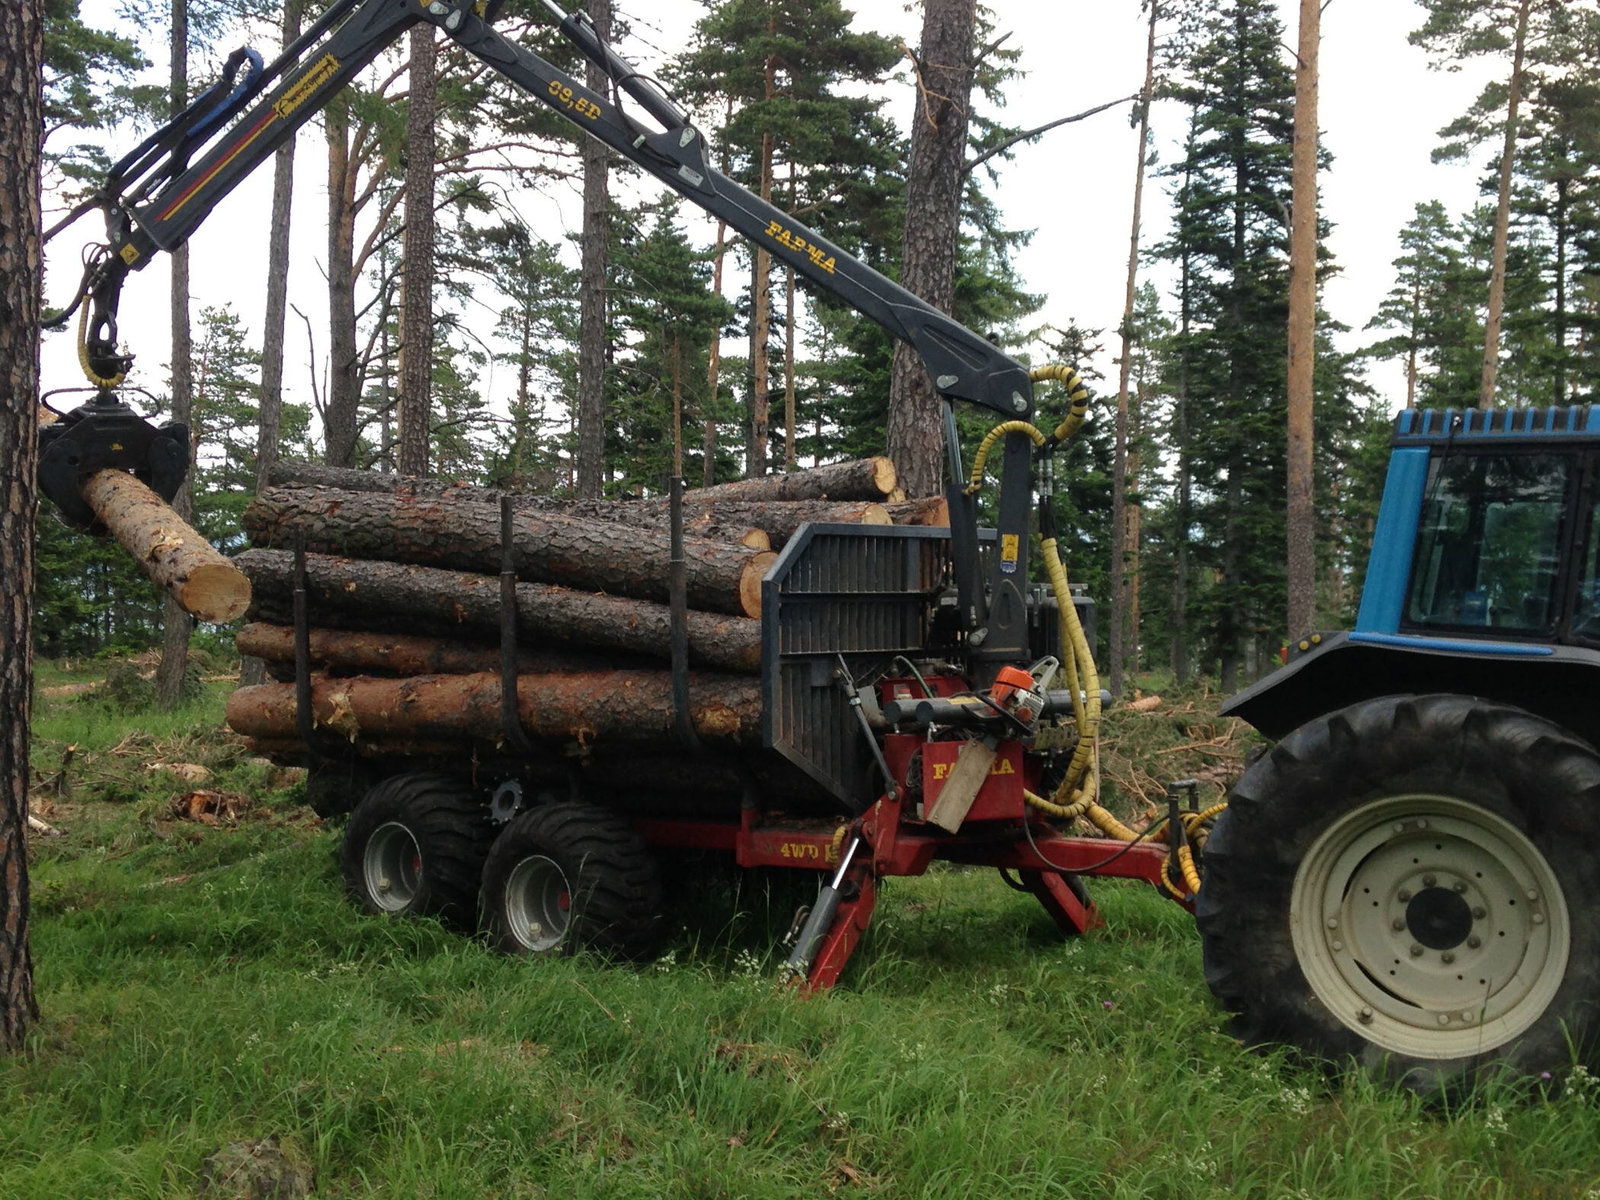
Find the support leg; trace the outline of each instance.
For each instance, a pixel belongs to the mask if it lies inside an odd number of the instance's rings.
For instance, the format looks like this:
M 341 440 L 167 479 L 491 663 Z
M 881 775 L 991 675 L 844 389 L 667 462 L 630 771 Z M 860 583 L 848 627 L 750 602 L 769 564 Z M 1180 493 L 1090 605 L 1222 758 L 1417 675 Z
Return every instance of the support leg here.
M 1056 872 L 1023 870 L 1020 874 L 1023 885 L 1036 897 L 1058 926 L 1070 937 L 1081 934 L 1106 924 L 1081 883 Z
M 804 985 L 806 993 L 829 988 L 836 982 L 869 924 L 876 900 L 876 879 L 866 862 L 852 868 L 846 879 L 836 916 L 816 956 Z

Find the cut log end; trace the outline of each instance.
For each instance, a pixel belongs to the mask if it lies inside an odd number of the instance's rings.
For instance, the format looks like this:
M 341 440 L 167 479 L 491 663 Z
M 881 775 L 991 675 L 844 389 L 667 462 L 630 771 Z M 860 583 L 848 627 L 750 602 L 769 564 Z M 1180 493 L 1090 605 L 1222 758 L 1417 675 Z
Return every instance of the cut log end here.
M 176 587 L 177 598 L 184 609 L 202 621 L 218 623 L 231 621 L 243 615 L 250 605 L 253 592 L 249 579 L 230 562 L 203 564 L 192 569 L 186 580 Z
M 875 456 L 871 461 L 873 465 L 873 476 L 875 484 L 883 496 L 889 496 L 897 489 L 898 483 L 897 469 L 892 459 L 886 456 Z
M 740 602 L 745 616 L 758 618 L 761 614 L 762 580 L 778 557 L 776 553 L 768 551 L 752 555 L 746 564 L 740 576 L 739 587 Z

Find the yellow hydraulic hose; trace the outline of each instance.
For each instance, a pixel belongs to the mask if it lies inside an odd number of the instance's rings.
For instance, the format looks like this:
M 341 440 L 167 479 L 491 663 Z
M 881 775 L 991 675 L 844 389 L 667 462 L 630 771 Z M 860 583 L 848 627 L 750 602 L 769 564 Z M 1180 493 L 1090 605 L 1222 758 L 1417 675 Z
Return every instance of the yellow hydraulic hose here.
M 77 346 L 80 366 L 89 382 L 94 386 L 104 389 L 110 389 L 118 386 L 125 380 L 125 371 L 110 377 L 101 377 L 93 369 L 90 363 L 87 340 L 89 313 L 91 305 L 89 297 L 85 297 L 80 312 Z

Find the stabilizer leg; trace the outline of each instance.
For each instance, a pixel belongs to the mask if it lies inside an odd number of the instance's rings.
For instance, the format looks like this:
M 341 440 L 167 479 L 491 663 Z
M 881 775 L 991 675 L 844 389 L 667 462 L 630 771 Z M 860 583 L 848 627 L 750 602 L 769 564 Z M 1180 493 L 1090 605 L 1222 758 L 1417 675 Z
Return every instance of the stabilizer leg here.
M 1069 936 L 1075 936 L 1105 925 L 1105 921 L 1081 884 L 1074 880 L 1070 882 L 1062 873 L 1025 870 L 1019 873 L 1024 887 L 1036 897 L 1058 926 Z

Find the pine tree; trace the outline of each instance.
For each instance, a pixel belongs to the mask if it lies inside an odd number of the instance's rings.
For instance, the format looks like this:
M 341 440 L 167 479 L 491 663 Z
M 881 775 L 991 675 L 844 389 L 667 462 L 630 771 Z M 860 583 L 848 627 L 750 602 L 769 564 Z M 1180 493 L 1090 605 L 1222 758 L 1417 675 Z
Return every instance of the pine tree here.
M 1194 556 L 1214 573 L 1215 584 L 1188 599 L 1207 625 L 1223 688 L 1230 691 L 1278 625 L 1286 555 L 1280 503 L 1285 489 L 1283 438 L 1285 415 L 1286 230 L 1293 82 L 1278 53 L 1283 29 L 1266 0 L 1233 0 L 1206 23 L 1205 38 L 1189 64 L 1194 78 L 1182 96 L 1193 108 L 1193 130 L 1178 170 L 1184 181 L 1172 240 L 1164 253 L 1184 263 L 1184 342 L 1180 348 L 1189 428 L 1195 431 L 1184 459 L 1195 493 L 1193 517 L 1202 535 Z
M 839 233 L 831 213 L 861 214 L 861 205 L 846 202 L 860 193 L 858 181 L 885 167 L 884 146 L 891 138 L 874 99 L 851 93 L 850 84 L 876 81 L 899 56 L 889 39 L 849 29 L 851 16 L 837 0 L 720 0 L 697 25 L 694 43 L 676 67 L 682 92 L 719 112 L 732 101 L 717 139 L 731 154 L 731 173 L 771 202 L 779 179 L 789 184 L 788 206 L 814 221 L 830 239 Z M 751 264 L 751 417 L 746 473 L 765 474 L 769 457 L 770 413 L 771 255 L 757 246 Z

